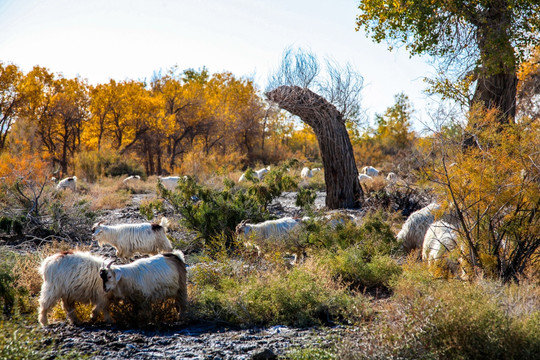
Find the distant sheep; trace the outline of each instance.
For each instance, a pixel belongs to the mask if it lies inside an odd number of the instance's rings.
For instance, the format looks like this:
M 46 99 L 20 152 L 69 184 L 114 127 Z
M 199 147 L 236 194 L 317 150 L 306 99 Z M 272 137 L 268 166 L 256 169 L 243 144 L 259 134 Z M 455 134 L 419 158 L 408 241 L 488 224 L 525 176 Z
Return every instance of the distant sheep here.
M 131 183 L 137 182 L 141 179 L 139 175 L 131 175 L 133 176 L 129 176 L 124 179 L 123 182 L 124 185 L 129 185 Z
M 379 175 L 379 170 L 371 166 L 366 166 L 362 168 L 361 173 L 368 175 L 368 176 L 375 177 Z
M 360 183 L 360 184 L 365 183 L 369 183 L 373 181 L 373 178 L 371 176 L 364 174 L 359 174 L 358 178 Z
M 170 176 L 166 177 L 158 177 L 159 180 L 165 188 L 171 191 L 175 190 L 177 186 L 180 179 L 186 180 L 188 176 L 179 177 L 181 176 Z
M 52 255 L 43 260 L 39 270 L 43 278 L 39 301 L 39 321 L 42 326 L 48 325 L 48 313 L 60 299 L 68 319 L 72 324 L 78 324 L 79 321 L 75 313 L 74 303 L 93 304 L 92 317 L 93 321 L 102 311 L 106 321 L 111 322 L 112 320 L 108 311 L 109 298 L 104 291 L 100 277 L 100 269 L 103 263 L 104 259 L 86 252 L 68 251 Z
M 433 211 L 440 209 L 440 204 L 432 203 L 425 207 L 412 213 L 403 225 L 401 230 L 397 235 L 397 239 L 403 243 L 404 250 L 408 253 L 415 249 L 422 249 L 422 246 L 426 232 L 429 227 L 435 220 Z
M 301 224 L 302 220 L 300 219 L 289 217 L 286 217 L 274 220 L 269 220 L 261 223 L 255 224 L 251 224 L 244 221 L 237 225 L 236 230 L 236 235 L 252 236 L 252 235 L 258 238 L 267 238 L 285 235 L 293 229 Z
M 166 234 L 169 223 L 168 218 L 162 217 L 160 224 L 152 223 L 125 224 L 113 225 L 104 225 L 100 222 L 95 224 L 92 229 L 93 233 L 93 237 L 97 240 L 99 245 L 109 244 L 117 250 L 117 256 L 124 259 L 131 258 L 135 253 L 144 254 L 157 254 L 161 252 L 168 252 L 172 251 L 172 246 Z
M 434 260 L 441 259 L 444 255 L 446 253 L 454 249 L 456 246 L 457 233 L 453 227 L 448 223 L 444 221 L 436 221 L 430 225 L 426 232 L 423 243 L 422 255 L 422 259 L 430 263 Z
M 143 258 L 126 265 L 109 265 L 101 269 L 99 274 L 102 280 L 103 290 L 117 299 L 123 299 L 132 303 L 135 308 L 134 312 L 138 313 L 153 302 L 173 298 L 178 312 L 178 317 L 186 311 L 188 298 L 187 289 L 187 274 L 184 256 L 179 250 L 172 253 L 167 253 L 153 256 L 149 258 Z
M 393 183 L 397 181 L 398 179 L 397 175 L 393 172 L 389 172 L 386 178 L 387 181 L 391 183 Z
M 256 179 L 262 180 L 269 171 L 270 170 L 270 166 L 254 171 L 255 175 L 258 178 Z M 246 172 L 244 172 L 240 177 L 238 181 L 238 182 L 242 182 L 247 180 L 246 177 Z
M 77 178 L 78 177 L 74 176 L 72 177 L 68 177 L 63 179 L 58 183 L 56 188 L 58 191 L 67 189 L 71 189 L 72 191 L 76 191 L 77 183 Z

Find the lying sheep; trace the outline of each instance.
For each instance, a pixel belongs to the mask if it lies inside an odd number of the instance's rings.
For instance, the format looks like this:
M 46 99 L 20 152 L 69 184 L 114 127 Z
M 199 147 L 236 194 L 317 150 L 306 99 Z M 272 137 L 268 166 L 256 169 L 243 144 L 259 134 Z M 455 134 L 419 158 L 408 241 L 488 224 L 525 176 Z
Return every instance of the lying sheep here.
M 100 269 L 103 263 L 104 259 L 86 252 L 68 251 L 52 255 L 44 259 L 39 269 L 43 279 L 39 301 L 39 321 L 42 326 L 46 326 L 48 322 L 47 314 L 60 299 L 68 319 L 72 324 L 78 324 L 79 321 L 75 313 L 75 302 L 94 305 L 91 316 L 94 321 L 99 313 L 103 312 L 106 322 L 112 322 L 108 309 L 109 298 L 104 291 L 100 277 Z
M 98 241 L 99 247 L 105 244 L 109 244 L 117 250 L 117 256 L 124 259 L 131 258 L 135 253 L 144 254 L 157 254 L 160 252 L 168 252 L 172 251 L 172 246 L 166 234 L 169 223 L 168 218 L 162 217 L 160 224 L 154 223 L 123 224 L 115 225 L 104 225 L 100 222 L 95 224 L 92 229 L 94 238 Z
M 77 177 L 75 176 L 71 177 L 68 177 L 63 179 L 58 183 L 56 188 L 58 191 L 67 189 L 71 189 L 72 191 L 76 191 L 77 181 Z
M 379 170 L 371 166 L 366 166 L 362 168 L 361 173 L 365 174 L 371 177 L 375 177 L 379 175 Z
M 430 263 L 434 260 L 441 259 L 444 255 L 446 253 L 454 249 L 456 245 L 457 234 L 454 228 L 448 223 L 444 221 L 436 221 L 430 225 L 425 234 L 423 242 L 422 259 Z
M 237 225 L 236 230 L 237 235 L 243 234 L 245 236 L 254 236 L 260 238 L 268 238 L 272 237 L 285 235 L 293 229 L 301 224 L 302 220 L 297 218 L 287 217 L 282 218 L 274 220 L 269 220 L 261 223 L 255 224 L 251 224 L 244 221 Z
M 114 298 L 126 300 L 133 304 L 135 313 L 154 302 L 173 298 L 178 312 L 178 317 L 186 311 L 188 298 L 187 289 L 187 273 L 183 253 L 177 250 L 173 253 L 167 253 L 153 256 L 149 258 L 143 258 L 126 265 L 112 265 L 112 263 L 100 270 L 99 274 L 102 280 L 103 291 Z
M 364 174 L 359 174 L 358 178 L 360 183 L 361 184 L 365 183 L 369 183 L 373 181 L 373 178 L 371 176 Z
M 393 183 L 397 181 L 398 179 L 397 175 L 393 172 L 389 172 L 386 178 L 387 181 L 391 183 Z
M 131 183 L 139 181 L 141 179 L 139 175 L 131 175 L 133 176 L 129 176 L 124 179 L 123 182 L 124 185 L 129 185 Z
M 432 203 L 425 207 L 412 213 L 403 225 L 401 230 L 397 235 L 397 239 L 403 243 L 403 248 L 408 254 L 415 249 L 422 249 L 422 246 L 426 232 L 429 227 L 435 220 L 433 211 L 440 209 L 440 204 Z

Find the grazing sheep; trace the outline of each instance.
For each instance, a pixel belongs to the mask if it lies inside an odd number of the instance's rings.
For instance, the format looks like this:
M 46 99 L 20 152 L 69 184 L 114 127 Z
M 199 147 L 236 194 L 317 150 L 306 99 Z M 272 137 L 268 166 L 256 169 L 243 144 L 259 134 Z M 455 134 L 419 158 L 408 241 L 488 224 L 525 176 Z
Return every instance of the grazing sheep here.
M 368 175 L 372 177 L 375 177 L 379 175 L 379 170 L 371 166 L 366 166 L 362 168 L 361 173 Z
M 358 178 L 361 185 L 363 183 L 368 183 L 374 180 L 373 179 L 371 176 L 364 174 L 359 174 Z
M 314 175 L 313 174 L 312 170 L 307 167 L 304 167 L 301 171 L 301 178 L 305 179 L 310 178 Z
M 393 172 L 389 172 L 386 178 L 387 181 L 391 183 L 393 183 L 397 181 L 398 179 L 397 175 Z
M 109 297 L 105 294 L 100 277 L 100 269 L 105 259 L 90 254 L 89 252 L 69 251 L 55 254 L 44 259 L 39 269 L 43 279 L 39 301 L 39 321 L 42 326 L 46 326 L 48 322 L 47 314 L 60 299 L 70 322 L 78 325 L 79 321 L 75 313 L 74 303 L 90 303 L 94 305 L 92 312 L 92 319 L 95 320 L 99 313 L 103 312 L 106 321 L 111 322 L 112 320 L 108 311 Z
M 289 217 L 284 217 L 284 218 L 273 220 L 269 220 L 261 223 L 255 224 L 251 224 L 244 221 L 237 225 L 236 230 L 236 235 L 242 234 L 249 237 L 252 233 L 255 237 L 264 238 L 269 238 L 269 237 L 285 235 L 289 232 L 296 227 L 301 224 L 302 220 L 300 219 Z
M 129 176 L 124 179 L 123 182 L 124 185 L 129 185 L 131 183 L 139 181 L 141 179 L 139 175 L 131 175 L 133 176 Z
M 126 300 L 133 304 L 135 313 L 149 306 L 152 302 L 161 301 L 173 298 L 178 312 L 178 317 L 186 311 L 188 298 L 187 289 L 187 274 L 184 257 L 181 251 L 177 250 L 173 253 L 167 253 L 153 256 L 149 258 L 143 258 L 126 265 L 114 265 L 110 263 L 106 268 L 102 268 L 99 274 L 101 277 L 103 290 L 116 298 Z
M 404 250 L 408 253 L 415 249 L 422 249 L 422 246 L 426 232 L 429 227 L 435 220 L 434 215 L 432 212 L 441 208 L 437 203 L 431 203 L 425 207 L 412 213 L 403 225 L 401 230 L 397 235 L 397 239 L 403 243 Z
M 72 191 L 76 191 L 76 187 L 77 177 L 75 176 L 71 177 L 68 177 L 63 179 L 58 183 L 56 188 L 57 188 L 58 191 L 66 189 L 71 189 Z
M 443 257 L 444 254 L 454 249 L 456 245 L 457 234 L 454 228 L 448 223 L 444 221 L 436 221 L 430 225 L 425 234 L 425 237 L 423 242 L 422 257 L 423 261 L 427 260 L 430 264 L 432 260 L 437 260 Z
M 162 217 L 160 224 L 152 223 L 125 224 L 113 225 L 104 225 L 100 222 L 95 224 L 92 229 L 93 233 L 93 237 L 97 240 L 99 245 L 109 244 L 117 250 L 117 256 L 121 258 L 131 258 L 135 253 L 144 254 L 157 254 L 160 252 L 168 252 L 172 251 L 172 246 L 166 235 L 166 231 L 169 225 L 168 218 Z
M 262 180 L 266 174 L 267 173 L 269 172 L 270 168 L 270 166 L 254 171 L 255 175 L 258 178 L 256 179 Z M 238 181 L 238 182 L 242 182 L 246 180 L 246 172 L 244 172 L 240 177 Z

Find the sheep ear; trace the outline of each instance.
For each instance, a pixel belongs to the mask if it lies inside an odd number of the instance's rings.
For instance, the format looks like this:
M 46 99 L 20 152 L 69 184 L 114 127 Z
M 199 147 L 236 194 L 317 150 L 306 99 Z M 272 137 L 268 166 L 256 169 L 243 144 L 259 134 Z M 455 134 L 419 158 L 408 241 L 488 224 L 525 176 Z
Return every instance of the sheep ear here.
M 121 272 L 117 270 L 117 271 L 114 272 L 116 281 L 119 281 L 122 277 L 122 276 Z

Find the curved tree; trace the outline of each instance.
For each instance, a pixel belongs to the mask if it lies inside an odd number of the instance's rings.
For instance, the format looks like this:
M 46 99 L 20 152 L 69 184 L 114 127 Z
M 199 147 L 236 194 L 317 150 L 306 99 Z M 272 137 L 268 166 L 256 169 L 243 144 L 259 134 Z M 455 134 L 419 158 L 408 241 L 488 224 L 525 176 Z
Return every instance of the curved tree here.
M 376 42 L 386 41 L 391 44 L 405 44 L 411 54 L 426 54 L 434 57 L 442 67 L 441 72 L 446 77 L 453 72 L 456 77 L 452 82 L 445 78 L 437 84 L 438 89 L 444 92 L 458 80 L 472 80 L 477 82 L 472 101 L 479 102 L 488 108 L 498 108 L 503 115 L 498 121 L 504 122 L 515 117 L 516 105 L 517 68 L 528 57 L 530 49 L 540 42 L 538 31 L 540 24 L 540 3 L 536 0 L 462 0 L 434 1 L 416 0 L 401 1 L 389 0 L 361 0 L 359 6 L 360 14 L 357 18 L 357 30 L 363 27 Z
M 331 209 L 360 207 L 363 193 L 358 180 L 358 171 L 355 161 L 352 147 L 345 124 L 346 120 L 352 120 L 359 112 L 358 100 L 360 91 L 362 87 L 362 78 L 355 73 L 349 66 L 342 68 L 327 62 L 327 79 L 324 83 L 315 81 L 319 73 L 318 63 L 314 55 L 306 53 L 300 50 L 296 53 L 287 50 L 284 55 L 280 69 L 274 74 L 269 86 L 272 90 L 266 92 L 267 98 L 283 109 L 298 117 L 307 124 L 313 128 L 318 141 L 324 168 L 326 188 L 326 206 Z M 309 89 L 309 85 L 315 87 L 324 97 Z

